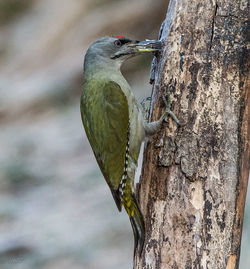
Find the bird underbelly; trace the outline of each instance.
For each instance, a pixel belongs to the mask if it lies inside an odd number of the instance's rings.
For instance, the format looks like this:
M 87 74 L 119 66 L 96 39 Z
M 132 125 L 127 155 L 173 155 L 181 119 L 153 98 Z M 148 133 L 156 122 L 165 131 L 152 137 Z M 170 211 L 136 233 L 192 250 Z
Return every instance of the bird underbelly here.
M 145 131 L 144 131 L 142 115 L 141 115 L 140 111 L 133 111 L 130 116 L 130 131 L 129 144 L 130 146 L 129 153 L 132 159 L 137 163 L 138 158 L 139 156 L 141 145 L 144 140 L 145 136 Z

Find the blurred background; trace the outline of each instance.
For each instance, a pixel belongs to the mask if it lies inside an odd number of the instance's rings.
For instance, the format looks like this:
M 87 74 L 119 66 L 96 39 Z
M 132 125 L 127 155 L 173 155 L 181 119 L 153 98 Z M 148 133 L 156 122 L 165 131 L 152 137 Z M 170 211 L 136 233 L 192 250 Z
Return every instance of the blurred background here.
M 105 35 L 117 34 L 137 39 L 156 38 L 162 21 L 166 13 L 168 1 L 161 0 L 15 0 L 0 0 L 0 269 L 58 269 L 111 269 L 115 268 L 124 269 L 132 268 L 133 246 L 133 237 L 129 221 L 125 213 L 118 213 L 115 203 L 95 161 L 81 124 L 79 102 L 81 91 L 83 58 L 87 48 L 94 40 Z M 123 68 L 123 72 L 134 89 L 137 97 L 149 96 L 151 92 L 149 82 L 150 57 L 141 56 L 128 62 Z M 250 216 L 249 211 L 250 197 L 246 208 L 242 247 L 241 269 L 248 269 L 250 262 Z

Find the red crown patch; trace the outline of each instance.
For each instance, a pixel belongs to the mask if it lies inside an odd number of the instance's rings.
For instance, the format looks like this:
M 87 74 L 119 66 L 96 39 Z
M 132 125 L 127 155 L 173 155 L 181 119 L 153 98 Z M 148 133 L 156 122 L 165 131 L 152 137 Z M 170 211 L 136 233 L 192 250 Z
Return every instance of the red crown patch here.
M 125 36 L 115 35 L 111 35 L 112 37 L 121 38 L 125 38 Z

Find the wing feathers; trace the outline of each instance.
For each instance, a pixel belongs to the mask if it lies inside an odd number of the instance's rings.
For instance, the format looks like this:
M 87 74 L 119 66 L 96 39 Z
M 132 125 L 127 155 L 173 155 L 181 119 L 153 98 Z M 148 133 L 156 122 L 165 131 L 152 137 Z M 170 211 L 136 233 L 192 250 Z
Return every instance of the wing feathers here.
M 129 122 L 129 113 L 127 99 L 119 85 L 116 82 L 108 80 L 101 80 L 97 81 L 89 81 L 84 84 L 84 89 L 81 104 L 81 111 L 83 123 L 88 138 L 95 155 L 100 168 L 107 182 L 112 190 L 117 190 L 124 171 L 127 139 L 127 133 Z M 119 204 L 117 198 L 115 200 L 119 209 Z

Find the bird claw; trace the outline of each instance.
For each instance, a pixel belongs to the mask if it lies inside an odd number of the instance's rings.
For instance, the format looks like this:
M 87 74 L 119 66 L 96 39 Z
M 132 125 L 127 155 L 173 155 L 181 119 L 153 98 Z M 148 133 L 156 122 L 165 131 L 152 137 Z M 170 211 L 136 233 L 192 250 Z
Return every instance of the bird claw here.
M 141 104 L 144 108 L 145 107 L 145 103 L 148 101 L 151 101 L 151 97 L 149 96 L 150 97 L 146 97 L 142 99 Z
M 170 93 L 168 90 L 167 95 L 167 100 L 166 98 L 163 94 L 162 97 L 166 107 L 165 112 L 167 114 L 171 117 L 172 117 L 172 118 L 177 124 L 178 125 L 180 126 L 181 125 L 180 122 L 177 117 L 174 113 L 170 108 L 171 106 L 171 102 Z

